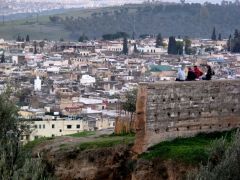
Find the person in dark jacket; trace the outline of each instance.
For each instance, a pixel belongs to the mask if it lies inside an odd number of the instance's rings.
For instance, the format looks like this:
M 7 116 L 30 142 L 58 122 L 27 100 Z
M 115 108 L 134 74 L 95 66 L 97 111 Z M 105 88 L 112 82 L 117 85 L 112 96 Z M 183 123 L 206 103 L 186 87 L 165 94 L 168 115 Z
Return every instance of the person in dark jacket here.
M 211 66 L 207 65 L 207 72 L 205 77 L 203 77 L 203 80 L 211 80 L 213 75 L 215 75 L 214 71 L 212 70 Z
M 196 78 L 196 76 L 194 72 L 191 67 L 188 68 L 188 72 L 187 79 L 185 80 L 190 81 L 194 81 Z

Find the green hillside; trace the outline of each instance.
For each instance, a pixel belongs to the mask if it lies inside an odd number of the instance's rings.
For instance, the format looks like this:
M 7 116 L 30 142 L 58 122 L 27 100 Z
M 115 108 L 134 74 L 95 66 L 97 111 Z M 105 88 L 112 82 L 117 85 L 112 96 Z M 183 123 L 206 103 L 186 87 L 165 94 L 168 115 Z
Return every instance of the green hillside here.
M 158 5 L 143 4 L 139 5 L 128 5 L 117 7 L 110 7 L 95 9 L 75 9 L 67 11 L 64 14 L 52 15 L 51 21 L 48 15 L 40 17 L 37 23 L 35 17 L 17 21 L 8 22 L 0 25 L 0 38 L 11 39 L 15 39 L 18 34 L 23 35 L 29 34 L 32 39 L 45 39 L 58 40 L 61 38 L 66 39 L 77 40 L 80 35 L 84 34 L 91 38 L 98 38 L 107 33 L 126 32 L 131 36 L 135 28 L 136 37 L 142 34 L 156 34 L 160 32 L 166 37 L 172 35 L 179 36 L 202 37 L 209 38 L 211 34 L 213 27 L 216 27 L 217 33 L 221 33 L 223 38 L 227 38 L 235 29 L 240 29 L 240 6 L 233 4 L 224 6 L 209 4 L 202 5 L 198 4 L 178 4 Z

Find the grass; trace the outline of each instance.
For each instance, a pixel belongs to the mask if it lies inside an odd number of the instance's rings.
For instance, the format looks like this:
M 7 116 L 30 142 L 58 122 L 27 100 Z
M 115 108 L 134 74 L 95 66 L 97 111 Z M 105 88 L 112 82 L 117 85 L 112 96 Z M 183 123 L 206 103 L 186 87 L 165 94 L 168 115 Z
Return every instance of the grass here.
M 84 131 L 82 132 L 81 132 L 73 134 L 68 135 L 68 136 L 75 137 L 86 137 L 91 136 L 96 134 L 96 132 L 92 131 Z
M 115 135 L 111 135 L 102 137 L 96 138 L 96 140 L 79 144 L 77 147 L 77 149 L 81 150 L 81 151 L 89 149 L 95 149 L 108 147 L 112 147 L 120 144 L 124 144 L 128 145 L 133 144 L 135 137 L 134 135 L 130 134 L 122 136 L 124 135 L 119 136 Z
M 49 140 L 52 140 L 54 138 L 50 137 L 42 137 L 38 139 L 36 139 L 33 141 L 28 142 L 25 146 L 24 144 L 24 150 L 29 151 L 30 151 L 35 147 L 40 144 Z
M 207 134 L 200 134 L 194 137 L 188 138 L 179 138 L 172 141 L 170 141 L 162 142 L 148 149 L 148 152 L 146 152 L 140 155 L 140 158 L 146 159 L 150 159 L 159 158 L 163 160 L 170 159 L 187 163 L 193 164 L 203 162 L 201 163 L 206 163 L 209 154 L 208 150 L 210 147 L 212 142 L 217 139 L 224 137 L 230 142 L 231 141 L 232 133 L 235 131 L 229 131 L 227 132 L 218 132 Z

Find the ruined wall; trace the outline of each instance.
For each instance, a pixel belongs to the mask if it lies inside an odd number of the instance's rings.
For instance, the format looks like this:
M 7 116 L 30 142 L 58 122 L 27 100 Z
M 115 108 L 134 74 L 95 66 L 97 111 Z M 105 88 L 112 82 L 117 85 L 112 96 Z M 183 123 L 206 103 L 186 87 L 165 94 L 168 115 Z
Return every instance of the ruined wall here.
M 240 80 L 220 80 L 216 81 L 202 81 L 180 82 L 164 82 L 148 84 L 140 84 L 138 92 L 137 107 L 135 126 L 136 128 L 136 141 L 133 150 L 138 153 L 145 151 L 149 147 L 162 141 L 169 140 L 178 137 L 185 137 L 192 136 L 200 132 L 206 132 L 228 130 L 236 127 L 240 127 Z

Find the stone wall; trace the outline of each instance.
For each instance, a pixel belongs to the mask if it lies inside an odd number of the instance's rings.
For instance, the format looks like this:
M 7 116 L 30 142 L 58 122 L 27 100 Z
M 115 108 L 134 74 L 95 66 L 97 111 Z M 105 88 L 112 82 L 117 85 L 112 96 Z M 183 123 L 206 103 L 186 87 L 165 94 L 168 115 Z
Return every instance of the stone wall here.
M 169 140 L 179 137 L 189 137 L 201 132 L 221 131 L 231 129 L 236 127 L 240 127 L 240 80 L 220 80 L 216 81 L 202 81 L 180 82 L 165 82 L 146 84 L 142 83 L 139 87 L 138 93 L 136 117 L 135 125 L 136 129 L 136 141 L 133 150 L 138 153 L 145 151 L 149 147 L 162 141 Z

